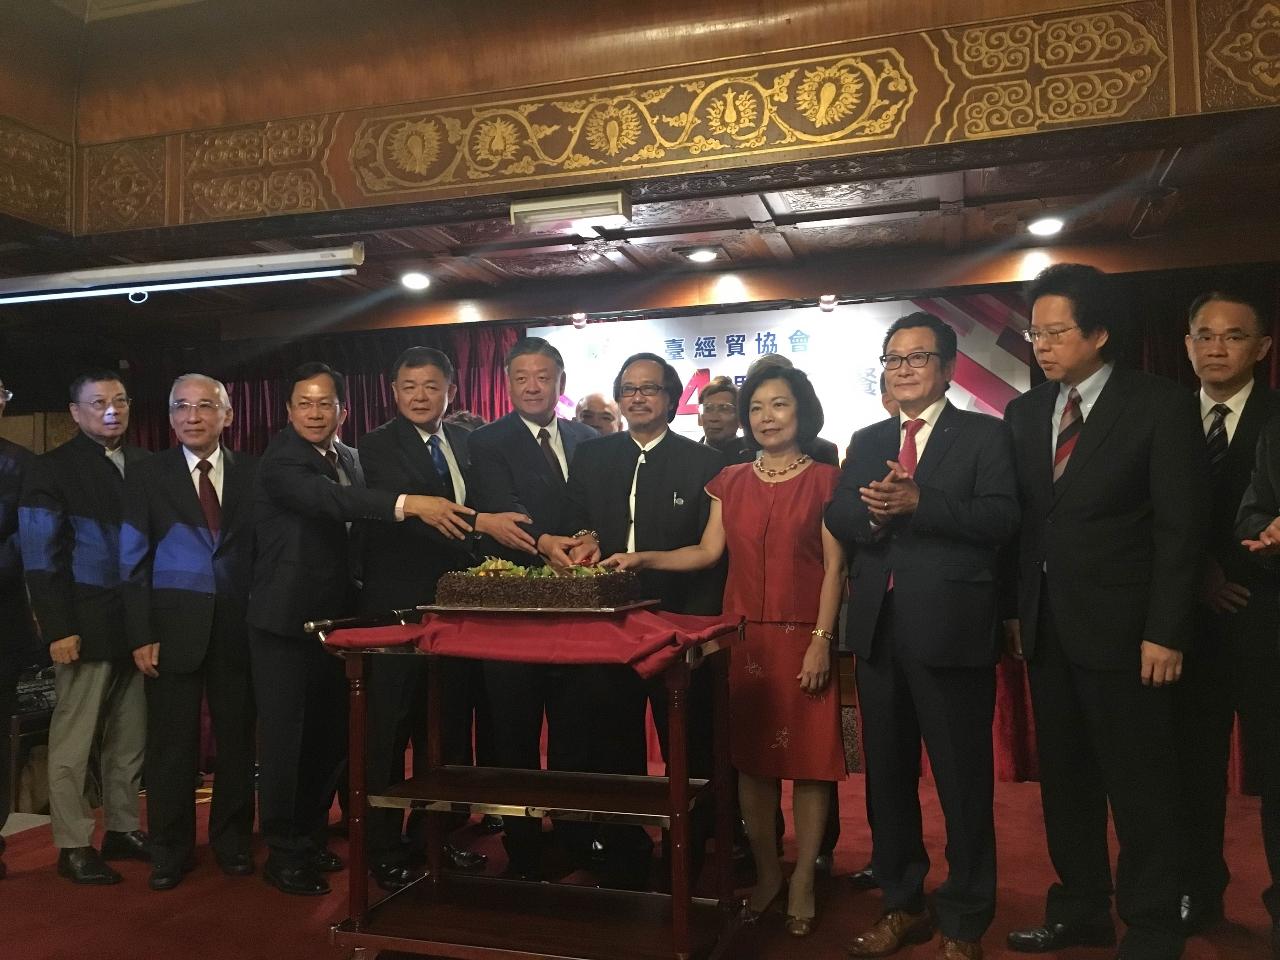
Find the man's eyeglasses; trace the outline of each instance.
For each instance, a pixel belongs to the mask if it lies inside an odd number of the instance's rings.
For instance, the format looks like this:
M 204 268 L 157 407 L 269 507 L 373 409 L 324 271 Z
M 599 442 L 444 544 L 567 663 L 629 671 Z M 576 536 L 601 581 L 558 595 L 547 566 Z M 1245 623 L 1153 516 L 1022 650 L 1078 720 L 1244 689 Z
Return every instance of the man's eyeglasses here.
M 1204 346 L 1216 341 L 1232 346 L 1239 346 L 1251 340 L 1253 336 L 1242 332 L 1234 331 L 1223 334 L 1213 334 L 1201 332 L 1189 335 L 1192 342 L 1199 346 Z
M 882 355 L 879 359 L 884 368 L 891 371 L 900 368 L 905 361 L 910 368 L 922 368 L 927 365 L 931 357 L 941 357 L 940 353 L 929 351 L 917 351 L 904 356 L 893 354 Z
M 639 385 L 627 384 L 623 384 L 620 389 L 620 394 L 624 397 L 632 397 L 639 394 L 645 397 L 653 397 L 665 391 L 662 385 L 651 383 L 645 383 Z
M 325 413 L 331 412 L 341 405 L 335 400 L 327 399 L 316 401 L 306 399 L 300 400 L 293 404 L 295 408 L 301 411 L 306 412 L 317 409 Z
M 704 413 L 717 414 L 730 414 L 736 412 L 736 406 L 728 403 L 721 403 L 719 404 L 703 404 L 702 409 Z
M 1023 338 L 1028 342 L 1034 344 L 1042 340 L 1053 343 L 1058 342 L 1064 334 L 1072 330 L 1081 329 L 1076 325 L 1047 329 L 1027 328 L 1022 331 Z
M 0 388 L 0 402 L 4 402 L 6 403 L 13 399 L 14 395 L 12 391 L 4 388 Z
M 186 401 L 174 401 L 169 404 L 170 411 L 175 414 L 188 414 L 194 412 L 203 415 L 211 414 L 224 408 L 220 401 L 201 400 L 193 403 Z
M 125 409 L 129 407 L 131 403 L 131 399 L 126 396 L 122 396 L 109 399 L 99 398 L 89 401 L 72 401 L 79 405 L 86 406 L 98 413 L 105 412 L 108 408 L 113 407 L 117 409 Z

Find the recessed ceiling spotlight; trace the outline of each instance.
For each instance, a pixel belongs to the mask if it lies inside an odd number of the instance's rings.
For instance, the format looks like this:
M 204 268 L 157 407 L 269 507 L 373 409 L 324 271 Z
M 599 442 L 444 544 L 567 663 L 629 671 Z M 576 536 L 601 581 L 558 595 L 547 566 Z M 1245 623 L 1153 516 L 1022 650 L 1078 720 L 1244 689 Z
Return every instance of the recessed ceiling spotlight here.
M 683 255 L 690 261 L 696 263 L 708 263 L 718 259 L 718 251 L 712 248 L 700 247 L 682 251 Z
M 820 309 L 824 312 L 833 312 L 837 303 L 837 297 L 833 294 L 823 294 L 818 299 L 818 304 Z
M 1036 236 L 1045 237 L 1055 235 L 1062 231 L 1065 225 L 1064 221 L 1057 217 L 1041 217 L 1031 221 L 1027 225 L 1028 232 Z
M 429 276 L 422 272 L 418 271 L 412 271 L 401 274 L 400 283 L 407 289 L 413 291 L 421 291 L 427 289 L 430 285 L 431 281 Z

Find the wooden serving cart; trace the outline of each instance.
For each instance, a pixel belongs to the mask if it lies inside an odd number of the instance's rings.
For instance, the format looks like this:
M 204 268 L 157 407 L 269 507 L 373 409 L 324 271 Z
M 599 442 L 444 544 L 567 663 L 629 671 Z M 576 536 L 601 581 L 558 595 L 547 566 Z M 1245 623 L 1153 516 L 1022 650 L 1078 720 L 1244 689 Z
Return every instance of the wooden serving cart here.
M 349 916 L 331 928 L 331 941 L 361 960 L 380 950 L 463 959 L 495 957 L 513 960 L 699 960 L 723 956 L 739 924 L 731 873 L 731 776 L 728 745 L 727 643 L 741 632 L 741 624 L 720 618 L 680 616 L 651 610 L 649 603 L 595 610 L 504 611 L 431 607 L 395 612 L 385 618 L 308 623 L 308 630 L 345 658 L 350 697 Z M 428 669 L 428 771 L 376 796 L 365 795 L 366 691 L 364 679 L 369 656 L 451 656 L 547 663 L 630 663 L 644 676 L 661 676 L 667 694 L 670 734 L 667 778 L 444 765 L 441 761 L 439 671 Z M 370 904 L 364 818 L 368 807 L 411 809 L 439 815 L 457 813 L 544 817 L 660 827 L 670 832 L 670 893 L 636 892 L 468 875 L 443 871 L 440 816 L 428 816 L 428 864 L 423 878 Z M 713 773 L 711 782 L 688 777 L 687 698 L 692 670 L 713 670 Z M 694 802 L 710 789 L 715 812 L 714 899 L 693 897 L 689 874 L 689 818 Z M 644 635 L 643 649 L 598 640 Z M 546 643 L 510 643 L 512 630 Z

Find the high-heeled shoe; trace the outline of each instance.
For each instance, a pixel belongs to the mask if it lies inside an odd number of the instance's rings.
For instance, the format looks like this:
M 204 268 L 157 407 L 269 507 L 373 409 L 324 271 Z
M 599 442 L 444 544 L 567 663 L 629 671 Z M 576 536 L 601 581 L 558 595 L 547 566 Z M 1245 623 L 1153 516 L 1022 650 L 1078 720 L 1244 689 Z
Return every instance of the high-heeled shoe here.
M 763 909 L 757 911 L 750 906 L 750 897 L 742 899 L 740 915 L 741 922 L 745 924 L 757 924 L 765 914 L 772 912 L 781 913 L 788 894 L 788 885 L 784 879 L 779 889 Z
M 787 915 L 785 923 L 785 930 L 792 937 L 801 938 L 809 936 L 816 928 L 818 919 L 816 914 L 811 917 L 802 917 Z

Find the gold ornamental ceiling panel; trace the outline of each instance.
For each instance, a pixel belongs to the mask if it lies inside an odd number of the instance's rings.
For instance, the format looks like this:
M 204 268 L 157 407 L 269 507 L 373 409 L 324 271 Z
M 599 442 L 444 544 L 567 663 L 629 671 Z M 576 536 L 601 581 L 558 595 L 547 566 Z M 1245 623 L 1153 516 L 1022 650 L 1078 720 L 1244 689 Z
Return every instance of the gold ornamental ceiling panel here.
M 185 6 L 204 2 L 204 0 L 51 0 L 55 5 L 67 11 L 81 21 L 92 22 L 143 13 L 161 9 Z

